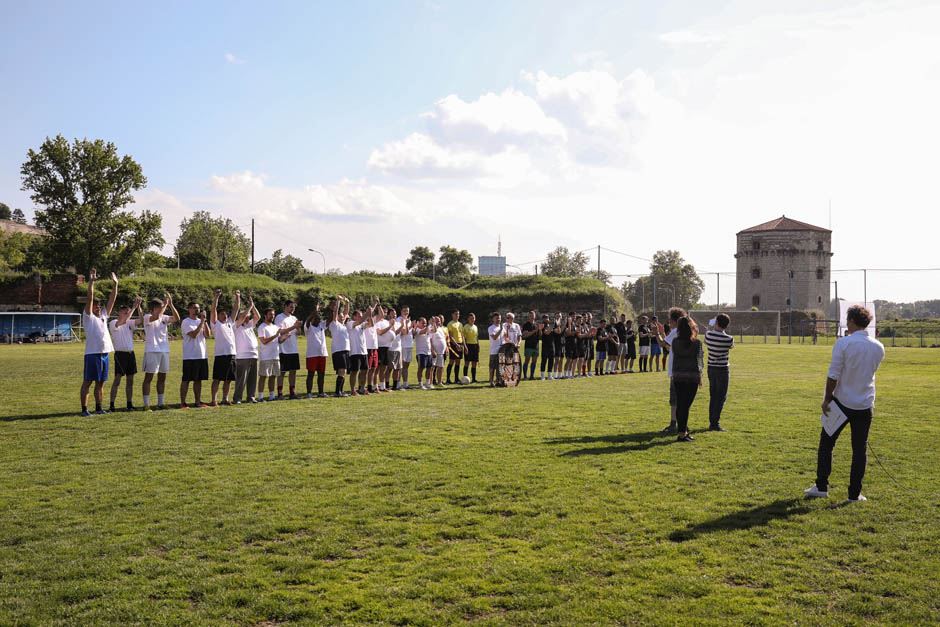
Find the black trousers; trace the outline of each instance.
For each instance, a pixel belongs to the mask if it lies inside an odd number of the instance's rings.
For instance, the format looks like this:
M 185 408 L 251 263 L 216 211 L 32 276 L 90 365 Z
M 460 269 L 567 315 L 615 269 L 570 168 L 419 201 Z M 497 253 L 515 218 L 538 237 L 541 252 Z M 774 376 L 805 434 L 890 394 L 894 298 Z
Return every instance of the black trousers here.
M 673 379 L 673 383 L 676 395 L 676 416 L 678 433 L 682 434 L 688 430 L 688 422 L 690 409 L 698 392 L 699 382 L 694 380 L 679 380 Z
M 873 415 L 872 409 L 860 410 L 849 409 L 842 405 L 837 399 L 833 399 L 849 419 L 831 436 L 826 433 L 825 429 L 821 429 L 820 439 L 817 457 L 817 474 L 816 485 L 819 490 L 828 491 L 828 480 L 831 473 L 832 455 L 837 439 L 846 425 L 850 425 L 851 433 L 852 457 L 848 495 L 851 500 L 857 498 L 861 492 L 863 480 L 867 464 L 867 442 Z
M 714 427 L 719 426 L 722 410 L 727 397 L 730 375 L 729 368 L 725 368 L 709 366 L 708 373 L 710 397 L 709 404 L 709 418 L 710 426 Z
M 546 370 L 551 373 L 554 368 L 554 351 L 546 351 L 544 348 L 541 353 L 541 361 L 540 372 L 545 372 Z

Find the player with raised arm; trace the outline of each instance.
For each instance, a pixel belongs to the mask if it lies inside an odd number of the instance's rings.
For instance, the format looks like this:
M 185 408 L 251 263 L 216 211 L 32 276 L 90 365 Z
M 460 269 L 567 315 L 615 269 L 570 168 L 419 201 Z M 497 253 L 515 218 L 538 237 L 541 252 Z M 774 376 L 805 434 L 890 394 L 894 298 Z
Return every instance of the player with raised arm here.
M 296 386 L 296 374 L 300 367 L 298 340 L 298 331 L 300 327 L 297 318 L 294 314 L 297 305 L 292 299 L 284 302 L 282 312 L 275 317 L 274 324 L 286 332 L 284 340 L 279 342 L 279 374 L 277 380 L 277 399 L 283 399 L 283 383 L 286 374 L 289 381 L 289 399 L 293 400 L 297 398 L 295 390 Z
M 189 409 L 186 401 L 190 383 L 192 383 L 196 408 L 207 407 L 201 400 L 201 388 L 202 382 L 208 379 L 209 373 L 206 340 L 211 333 L 206 317 L 206 312 L 202 310 L 200 304 L 191 301 L 187 306 L 188 316 L 181 321 L 181 328 L 183 347 L 183 369 L 180 387 L 180 409 Z
M 134 332 L 141 320 L 134 315 L 139 313 L 142 298 L 136 295 L 132 305 L 125 304 L 120 307 L 116 318 L 108 323 L 115 350 L 114 355 L 115 376 L 110 392 L 110 412 L 115 411 L 115 403 L 122 377 L 126 378 L 125 386 L 127 410 L 134 410 L 133 399 L 133 388 L 134 376 L 137 371 L 136 357 L 134 351 Z
M 213 302 L 210 312 L 210 322 L 212 334 L 215 338 L 212 374 L 211 397 L 210 406 L 217 407 L 217 397 L 220 384 L 222 385 L 222 398 L 221 405 L 229 405 L 229 393 L 231 382 L 236 379 L 236 356 L 237 352 L 235 336 L 235 324 L 240 306 L 240 292 L 236 291 L 233 300 L 232 309 L 230 315 L 224 308 L 220 311 L 218 307 L 222 289 L 214 289 Z
M 109 354 L 114 349 L 108 327 L 108 316 L 116 301 L 118 289 L 118 278 L 113 272 L 111 278 L 114 284 L 106 307 L 102 308 L 99 300 L 95 298 L 94 287 L 98 277 L 96 269 L 92 268 L 89 273 L 86 304 L 83 313 L 83 325 L 85 332 L 85 347 L 83 380 L 80 391 L 81 415 L 86 418 L 91 415 L 87 408 L 87 401 L 89 389 L 93 383 L 96 408 L 95 414 L 101 415 L 108 413 L 102 408 L 103 396 L 103 387 L 109 373 Z
M 328 328 L 331 338 L 331 354 L 333 368 L 336 374 L 335 397 L 340 398 L 348 396 L 344 391 L 345 379 L 349 365 L 350 343 L 348 332 L 345 323 L 348 317 L 350 302 L 343 295 L 337 295 L 331 306 L 330 321 Z
M 306 360 L 307 376 L 306 381 L 307 399 L 313 398 L 312 390 L 314 374 L 317 378 L 318 398 L 325 398 L 324 387 L 326 364 L 328 353 L 325 334 L 328 323 L 323 319 L 320 308 L 321 304 L 318 300 L 313 310 L 304 323 L 304 332 L 307 338 L 306 349 Z
M 163 301 L 156 299 L 149 302 L 149 314 L 144 316 L 145 348 L 143 363 L 144 377 L 142 387 L 142 391 L 144 410 L 149 410 L 151 406 L 150 399 L 151 383 L 155 374 L 157 377 L 157 409 L 166 409 L 165 400 L 165 385 L 170 362 L 169 355 L 170 350 L 168 336 L 168 324 L 180 322 L 180 317 L 172 302 L 172 296 L 166 292 Z M 172 315 L 165 314 L 168 308 Z
M 261 318 L 253 300 L 253 295 L 249 291 L 247 307 L 244 312 L 237 312 L 235 316 L 236 376 L 235 381 L 234 404 L 242 404 L 243 393 L 247 393 L 247 401 L 253 403 L 257 402 L 256 389 L 258 366 L 258 340 L 255 329 Z M 240 292 L 236 290 L 235 295 L 236 302 L 240 302 Z

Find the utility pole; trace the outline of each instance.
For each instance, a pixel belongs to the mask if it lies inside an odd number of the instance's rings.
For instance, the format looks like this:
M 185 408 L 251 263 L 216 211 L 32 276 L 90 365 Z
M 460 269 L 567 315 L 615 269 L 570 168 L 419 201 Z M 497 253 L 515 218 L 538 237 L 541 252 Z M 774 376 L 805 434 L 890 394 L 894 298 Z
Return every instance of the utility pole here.
M 863 269 L 864 295 L 864 305 L 866 308 L 868 304 L 867 297 L 867 269 Z
M 652 315 L 657 315 L 657 311 L 656 307 L 657 305 L 657 293 L 656 277 L 653 273 L 653 281 L 652 304 Z
M 255 221 L 253 217 L 251 223 L 251 273 L 254 273 L 255 265 Z
M 717 283 L 716 292 L 716 311 L 720 312 L 720 307 L 721 303 L 720 298 L 720 273 L 716 272 L 716 279 Z

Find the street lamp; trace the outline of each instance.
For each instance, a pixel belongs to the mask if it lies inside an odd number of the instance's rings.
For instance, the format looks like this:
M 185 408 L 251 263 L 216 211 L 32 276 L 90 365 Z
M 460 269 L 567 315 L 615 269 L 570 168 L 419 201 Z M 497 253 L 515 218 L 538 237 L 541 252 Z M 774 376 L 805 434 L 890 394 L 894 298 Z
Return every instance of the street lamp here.
M 322 252 L 319 251 L 308 247 L 308 251 L 311 252 L 319 254 L 321 256 L 323 264 L 323 273 L 325 276 L 326 272 L 326 264 L 325 257 Z

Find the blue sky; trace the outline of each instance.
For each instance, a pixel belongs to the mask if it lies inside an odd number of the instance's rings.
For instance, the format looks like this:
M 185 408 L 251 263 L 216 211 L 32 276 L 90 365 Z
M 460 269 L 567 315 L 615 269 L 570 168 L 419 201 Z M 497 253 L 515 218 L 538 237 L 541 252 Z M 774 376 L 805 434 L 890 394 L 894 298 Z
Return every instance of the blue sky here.
M 833 199 L 835 267 L 932 265 L 927 233 L 888 221 L 892 241 L 871 249 L 864 235 L 896 203 L 933 224 L 937 196 L 929 163 L 939 135 L 935 113 L 940 102 L 940 53 L 936 39 L 940 13 L 937 2 L 507 2 L 427 2 L 4 3 L 0 37 L 0 71 L 7 96 L 0 103 L 0 201 L 30 209 L 17 172 L 27 150 L 48 135 L 106 138 L 142 163 L 150 185 L 138 196 L 139 206 L 164 212 L 166 237 L 172 244 L 180 219 L 198 208 L 226 215 L 243 224 L 258 219 L 260 254 L 281 247 L 319 265 L 305 247 L 327 248 L 330 267 L 398 270 L 411 246 L 453 244 L 487 255 L 501 236 L 511 263 L 538 259 L 558 243 L 580 249 L 599 244 L 646 257 L 659 248 L 677 248 L 702 270 L 732 270 L 735 231 L 782 214 L 825 226 Z M 890 280 L 874 293 L 889 298 L 927 297 L 932 291 Z M 616 273 L 642 272 L 645 264 L 623 257 L 604 261 Z M 634 228 L 648 216 L 689 226 L 675 231 Z

